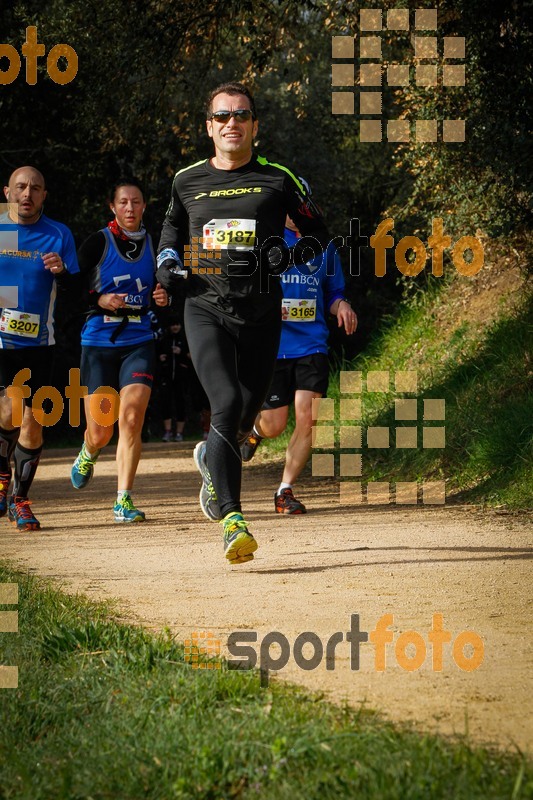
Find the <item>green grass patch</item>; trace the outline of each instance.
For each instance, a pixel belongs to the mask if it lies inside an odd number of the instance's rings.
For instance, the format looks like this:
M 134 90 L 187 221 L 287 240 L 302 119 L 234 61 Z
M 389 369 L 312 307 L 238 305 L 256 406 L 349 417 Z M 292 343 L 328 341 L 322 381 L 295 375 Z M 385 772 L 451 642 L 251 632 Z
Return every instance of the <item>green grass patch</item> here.
M 0 581 L 19 583 L 19 634 L 0 634 L 1 663 L 19 666 L 19 689 L 0 691 L 0 799 L 65 800 L 208 798 L 214 800 L 222 798 L 329 798 L 350 797 L 406 800 L 500 798 L 517 800 L 533 796 L 533 768 L 521 755 L 480 749 L 464 741 L 419 734 L 384 722 L 374 713 L 333 706 L 314 696 L 274 681 L 267 690 L 260 688 L 258 672 L 195 671 L 184 660 L 183 649 L 169 634 L 153 635 L 115 620 L 116 609 L 62 593 L 40 579 L 19 575 L 0 565 Z
M 396 422 L 394 415 L 394 395 L 384 393 L 365 393 L 363 425 L 388 426 L 391 432 L 390 450 L 367 450 L 364 459 L 367 479 L 401 481 L 446 479 L 448 493 L 455 492 L 460 499 L 516 508 L 527 508 L 533 505 L 532 465 L 533 402 L 531 362 L 533 319 L 533 304 L 530 296 L 514 311 L 481 328 L 465 320 L 443 341 L 436 311 L 441 301 L 440 294 L 430 292 L 421 303 L 406 307 L 395 322 L 375 342 L 371 352 L 355 360 L 350 368 L 364 371 L 416 369 L 419 377 L 418 398 L 418 422 Z M 422 426 L 445 427 L 446 446 L 442 449 L 423 449 Z M 418 449 L 399 449 L 395 447 L 395 427 L 414 426 L 418 428 Z M 445 421 L 423 421 L 424 407 L 422 397 L 446 400 Z
M 358 370 L 365 376 L 369 371 L 387 371 L 392 377 L 397 371 L 414 370 L 418 376 L 418 393 L 394 395 L 392 381 L 389 392 L 364 392 L 362 396 L 362 421 L 346 422 L 336 416 L 336 425 L 363 425 L 363 481 L 403 481 L 446 480 L 447 496 L 463 501 L 519 509 L 531 508 L 533 504 L 533 374 L 531 359 L 533 348 L 533 296 L 525 290 L 521 301 L 513 310 L 494 315 L 491 322 L 462 318 L 458 278 L 443 281 L 433 280 L 424 291 L 416 291 L 400 306 L 397 315 L 385 321 L 365 351 L 352 361 L 334 363 L 327 397 L 340 400 L 339 372 Z M 367 426 L 389 427 L 391 446 L 387 449 L 369 449 L 366 444 Z M 395 401 L 398 397 L 417 398 L 417 421 L 395 421 Z M 423 448 L 423 427 L 445 427 L 445 448 Z M 424 399 L 445 399 L 445 420 L 424 421 Z M 396 427 L 417 427 L 417 448 L 396 448 Z M 261 446 L 276 457 L 286 448 L 293 423 L 292 416 L 286 434 Z

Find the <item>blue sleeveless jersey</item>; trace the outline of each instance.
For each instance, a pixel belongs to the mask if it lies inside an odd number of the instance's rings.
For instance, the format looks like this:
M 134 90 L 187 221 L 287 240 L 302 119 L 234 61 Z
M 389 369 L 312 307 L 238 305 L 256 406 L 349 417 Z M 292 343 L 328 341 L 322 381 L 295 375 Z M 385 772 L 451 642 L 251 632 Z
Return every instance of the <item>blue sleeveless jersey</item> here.
M 0 349 L 16 349 L 28 347 L 55 345 L 54 330 L 54 315 L 57 287 L 54 275 L 44 267 L 41 255 L 57 251 L 69 273 L 78 273 L 79 269 L 73 235 L 66 226 L 43 215 L 33 224 L 25 225 L 14 223 L 7 214 L 1 214 L 0 222 Z
M 277 358 L 299 358 L 316 353 L 327 353 L 328 330 L 326 317 L 333 302 L 344 296 L 345 283 L 341 265 L 335 246 L 330 244 L 326 252 L 301 266 L 288 269 L 280 277 L 283 294 L 282 307 L 282 333 Z M 284 237 L 287 245 L 291 247 L 297 242 L 297 235 L 292 231 L 285 228 Z
M 106 239 L 104 254 L 96 268 L 96 279 L 93 283 L 94 288 L 101 294 L 111 293 L 126 294 L 125 303 L 132 309 L 149 306 L 154 283 L 155 265 L 155 258 L 150 235 L 146 235 L 140 254 L 136 259 L 129 259 L 122 256 L 115 243 L 115 238 L 109 229 L 102 229 Z M 89 317 L 82 330 L 81 343 L 86 346 L 118 347 L 138 344 L 153 339 L 150 316 L 145 313 L 138 316 L 130 316 L 128 323 L 113 343 L 110 339 L 111 335 L 122 322 L 123 318 L 114 316 L 109 313 L 99 314 Z

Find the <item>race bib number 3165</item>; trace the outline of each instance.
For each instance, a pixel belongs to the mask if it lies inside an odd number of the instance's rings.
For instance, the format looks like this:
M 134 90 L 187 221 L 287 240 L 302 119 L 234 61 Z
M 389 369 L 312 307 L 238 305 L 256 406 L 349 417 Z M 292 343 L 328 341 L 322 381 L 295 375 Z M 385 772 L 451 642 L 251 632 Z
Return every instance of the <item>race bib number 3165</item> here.
M 316 318 L 316 299 L 304 299 L 282 298 L 282 320 L 294 322 L 313 322 Z

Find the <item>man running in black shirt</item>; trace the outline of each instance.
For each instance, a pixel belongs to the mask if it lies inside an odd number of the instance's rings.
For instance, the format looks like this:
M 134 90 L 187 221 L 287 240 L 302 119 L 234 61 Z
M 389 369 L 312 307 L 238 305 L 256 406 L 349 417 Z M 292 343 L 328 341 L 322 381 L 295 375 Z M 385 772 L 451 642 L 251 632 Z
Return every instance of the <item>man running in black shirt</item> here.
M 215 147 L 215 156 L 179 171 L 174 179 L 170 204 L 163 225 L 159 249 L 157 280 L 170 292 L 186 291 L 184 320 L 192 361 L 211 404 L 211 425 L 207 442 L 198 443 L 193 456 L 204 481 L 199 497 L 202 510 L 209 519 L 222 521 L 224 532 L 224 553 L 232 565 L 250 561 L 258 546 L 243 517 L 240 500 L 242 464 L 239 443 L 250 430 L 266 395 L 275 365 L 281 325 L 281 290 L 277 276 L 291 263 L 302 264 L 326 249 L 330 238 L 319 211 L 309 198 L 303 185 L 287 168 L 252 153 L 252 144 L 258 128 L 254 99 L 247 88 L 239 83 L 226 83 L 212 91 L 207 101 L 207 131 Z M 287 250 L 283 237 L 286 214 L 294 220 L 303 236 L 293 248 Z

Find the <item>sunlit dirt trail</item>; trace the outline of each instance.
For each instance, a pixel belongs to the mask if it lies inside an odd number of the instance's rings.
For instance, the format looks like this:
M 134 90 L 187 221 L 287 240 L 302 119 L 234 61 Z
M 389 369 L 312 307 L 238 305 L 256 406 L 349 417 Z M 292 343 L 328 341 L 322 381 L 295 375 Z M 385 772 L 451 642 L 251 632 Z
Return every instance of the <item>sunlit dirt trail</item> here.
M 168 626 L 182 640 L 195 631 L 212 632 L 225 645 L 229 632 L 245 629 L 257 631 L 259 644 L 268 631 L 280 631 L 291 645 L 288 665 L 272 679 L 286 678 L 323 692 L 331 699 L 378 709 L 391 719 L 412 722 L 421 730 L 466 733 L 476 741 L 532 750 L 533 703 L 531 630 L 532 536 L 530 518 L 462 506 L 418 507 L 341 507 L 336 484 L 309 477 L 298 489 L 298 496 L 307 503 L 309 514 L 297 518 L 275 516 L 272 498 L 280 474 L 279 465 L 254 461 L 244 469 L 244 510 L 260 546 L 253 563 L 231 568 L 223 557 L 220 526 L 205 519 L 198 508 L 199 475 L 194 468 L 191 443 L 146 444 L 133 497 L 150 519 L 145 524 L 113 524 L 112 506 L 116 481 L 112 449 L 100 458 L 94 479 L 84 491 L 74 491 L 68 478 L 75 451 L 46 451 L 32 493 L 35 512 L 44 528 L 40 533 L 20 534 L 5 518 L 0 521 L 0 557 L 30 572 L 59 579 L 67 591 L 83 593 L 93 598 L 117 598 L 125 616 L 155 629 Z M 370 642 L 361 644 L 359 670 L 352 669 L 347 634 L 353 613 L 359 615 L 361 630 L 371 632 L 383 614 L 393 614 L 393 642 L 386 645 L 386 669 L 378 673 L 375 668 L 375 646 Z M 334 669 L 326 670 L 326 657 L 312 672 L 297 666 L 292 648 L 297 635 L 307 630 L 316 633 L 324 647 L 333 633 L 344 632 L 344 640 L 337 646 Z M 468 673 L 456 665 L 451 648 L 458 634 L 469 629 L 483 638 L 484 660 L 479 668 Z M 399 635 L 408 630 L 420 633 L 427 651 L 423 665 L 413 672 L 401 668 L 395 652 Z M 444 627 L 451 632 L 452 642 L 444 645 L 443 671 L 432 670 L 432 650 L 428 635 L 435 612 L 443 615 Z M 311 645 L 304 646 L 303 657 L 312 657 Z M 407 658 L 415 655 L 412 644 L 405 650 Z

